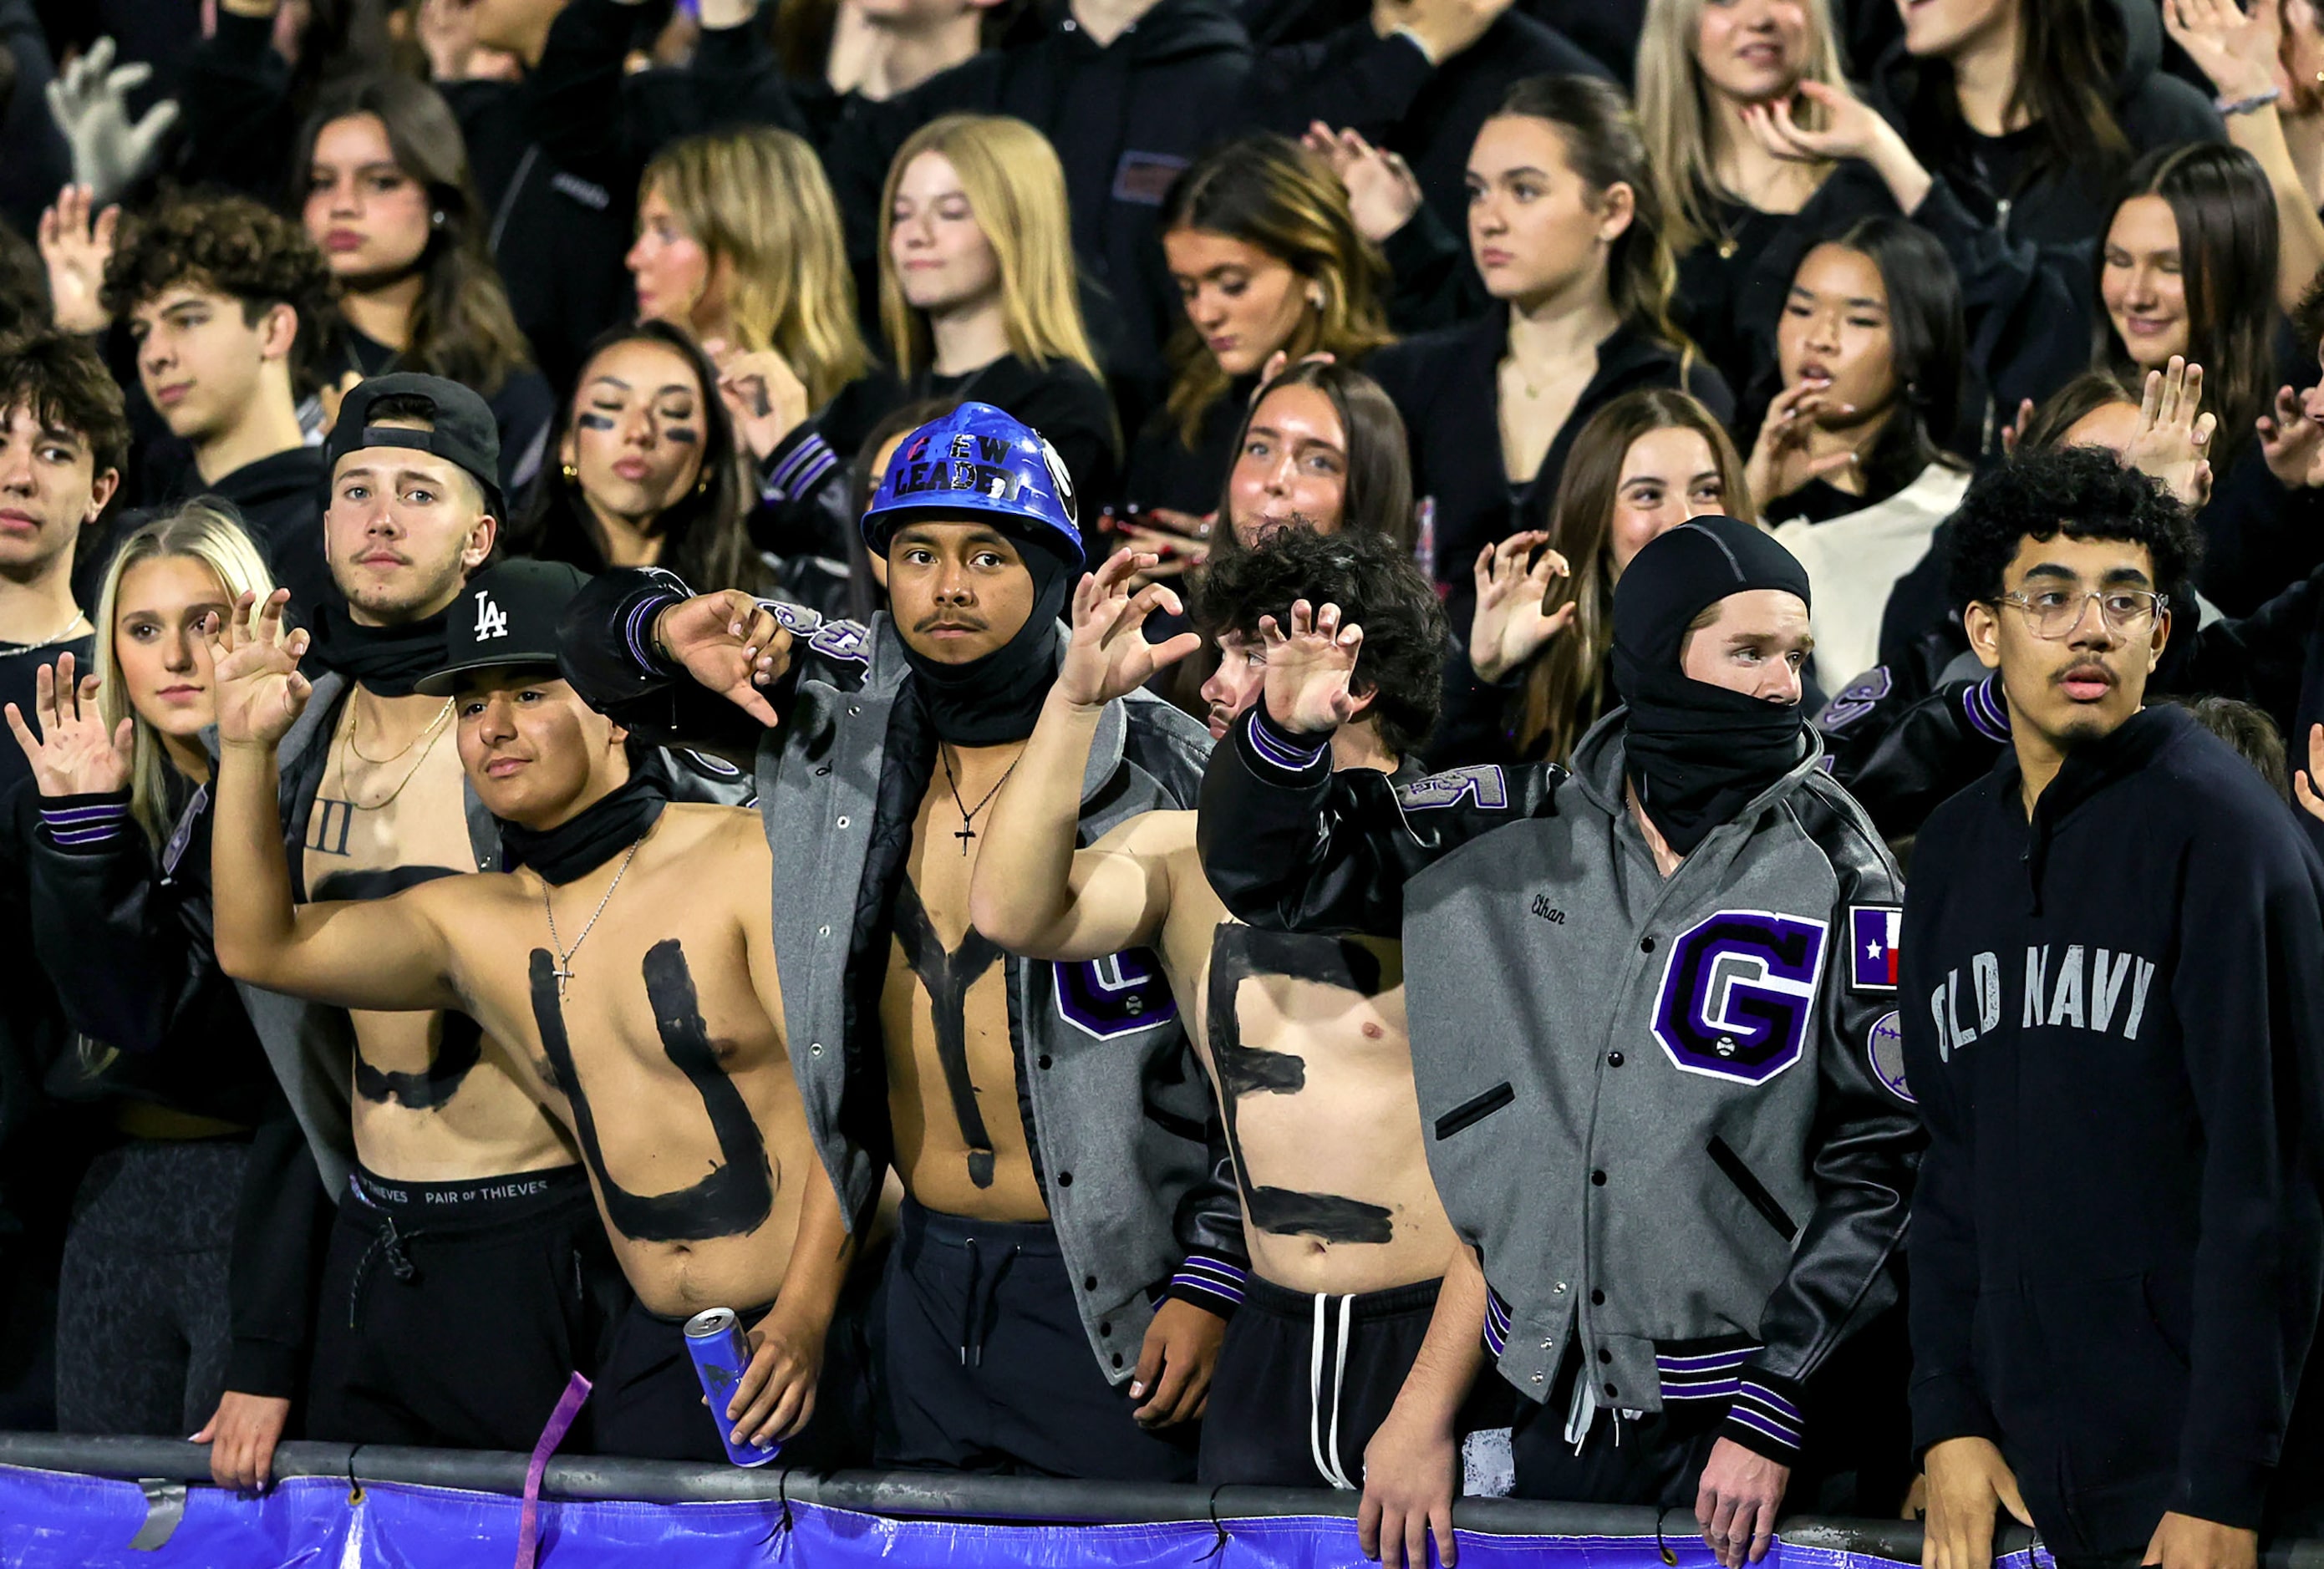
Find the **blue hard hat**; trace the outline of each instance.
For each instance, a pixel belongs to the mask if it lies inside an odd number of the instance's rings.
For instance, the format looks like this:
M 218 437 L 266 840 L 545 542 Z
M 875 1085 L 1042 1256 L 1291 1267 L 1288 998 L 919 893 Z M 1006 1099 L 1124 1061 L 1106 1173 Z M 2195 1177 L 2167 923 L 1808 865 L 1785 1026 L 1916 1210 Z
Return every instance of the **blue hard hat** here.
M 968 401 L 913 431 L 898 447 L 861 522 L 866 545 L 877 555 L 896 526 L 909 517 L 982 518 L 998 523 L 1013 523 L 1077 565 L 1084 560 L 1072 480 L 1062 459 L 1040 434 L 995 406 Z

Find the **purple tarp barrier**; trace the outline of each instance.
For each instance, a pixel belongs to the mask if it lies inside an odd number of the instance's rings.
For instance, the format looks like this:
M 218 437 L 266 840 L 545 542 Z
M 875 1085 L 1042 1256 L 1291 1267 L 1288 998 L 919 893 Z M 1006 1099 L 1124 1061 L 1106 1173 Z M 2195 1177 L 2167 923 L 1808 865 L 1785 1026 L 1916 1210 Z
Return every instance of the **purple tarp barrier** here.
M 1227 1520 L 1224 1536 L 1210 1523 L 994 1525 L 889 1518 L 796 1503 L 770 1502 L 662 1503 L 543 1500 L 540 1508 L 542 1569 L 607 1569 L 652 1564 L 662 1569 L 738 1569 L 779 1564 L 807 1569 L 1362 1569 L 1352 1520 L 1316 1516 Z M 344 1480 L 291 1478 L 262 1500 L 240 1499 L 203 1485 L 185 1488 L 182 1517 L 157 1547 L 131 1546 L 147 1523 L 149 1500 L 134 1482 L 0 1466 L 0 1562 L 14 1569 L 263 1569 L 301 1564 L 327 1569 L 509 1569 L 517 1554 L 520 1500 L 498 1494 L 368 1482 L 355 1501 Z M 1556 1569 L 1667 1569 L 1654 1538 L 1498 1536 L 1462 1532 L 1463 1569 L 1554 1564 Z M 1764 1569 L 1893 1569 L 1893 1561 L 1868 1555 L 1778 1542 Z M 1714 1569 L 1700 1537 L 1669 1538 L 1679 1569 Z M 2032 1569 L 2022 1553 L 2003 1559 L 1997 1569 Z

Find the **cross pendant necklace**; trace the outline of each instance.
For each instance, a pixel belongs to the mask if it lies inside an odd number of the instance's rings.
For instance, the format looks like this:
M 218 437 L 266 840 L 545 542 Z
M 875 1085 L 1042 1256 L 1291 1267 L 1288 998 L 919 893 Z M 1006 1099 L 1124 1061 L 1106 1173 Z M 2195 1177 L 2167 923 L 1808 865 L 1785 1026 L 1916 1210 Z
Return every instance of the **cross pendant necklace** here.
M 1022 755 L 1012 760 L 1000 780 L 973 809 L 963 803 L 947 750 L 940 743 L 939 753 L 946 775 L 948 787 L 957 809 L 961 812 L 963 827 L 951 835 L 961 841 L 964 858 L 969 854 L 971 841 L 978 836 L 973 826 L 973 817 L 990 803 L 1008 781 Z
M 595 925 L 643 841 L 643 835 L 631 846 L 598 905 L 569 949 L 562 947 L 554 916 L 552 886 L 543 880 L 544 904 L 556 962 L 551 973 L 556 979 L 560 1002 L 566 998 L 569 982 L 575 974 L 571 967 L 572 959 Z

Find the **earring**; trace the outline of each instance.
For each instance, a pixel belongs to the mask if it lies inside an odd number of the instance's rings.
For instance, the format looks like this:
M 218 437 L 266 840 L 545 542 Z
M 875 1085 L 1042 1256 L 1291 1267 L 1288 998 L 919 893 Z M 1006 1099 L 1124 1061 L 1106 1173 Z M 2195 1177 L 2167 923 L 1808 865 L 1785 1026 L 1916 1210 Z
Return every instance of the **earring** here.
M 711 476 L 706 469 L 699 476 L 695 490 L 695 495 L 699 496 L 706 495 L 711 484 Z
M 446 213 L 439 209 L 432 212 L 430 217 L 431 226 L 440 229 L 445 226 L 447 220 Z
M 578 481 L 577 468 L 574 463 L 567 463 L 562 465 L 561 473 L 566 483 L 569 485 L 576 485 Z
M 1308 301 L 1314 309 L 1320 311 L 1323 309 L 1325 302 L 1324 291 L 1320 285 L 1311 283 L 1306 290 Z

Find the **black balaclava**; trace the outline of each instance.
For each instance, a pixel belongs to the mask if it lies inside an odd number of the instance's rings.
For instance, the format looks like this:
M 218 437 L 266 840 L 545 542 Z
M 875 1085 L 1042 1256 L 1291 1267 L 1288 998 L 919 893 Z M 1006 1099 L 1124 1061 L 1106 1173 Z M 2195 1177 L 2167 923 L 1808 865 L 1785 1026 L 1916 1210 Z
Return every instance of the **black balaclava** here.
M 417 621 L 389 627 L 368 627 L 356 624 L 344 607 L 323 606 L 315 612 L 311 646 L 312 659 L 323 669 L 343 674 L 380 697 L 395 698 L 411 694 L 418 681 L 443 667 L 447 609 Z
M 1810 601 L 1807 573 L 1789 552 L 1762 529 L 1727 517 L 1702 517 L 1662 534 L 1637 553 L 1617 583 L 1613 610 L 1613 665 L 1616 684 L 1627 704 L 1626 770 L 1640 804 L 1670 847 L 1683 856 L 1800 761 L 1804 722 L 1801 703 L 1778 704 L 1688 677 L 1681 669 L 1681 648 L 1690 624 L 1700 612 L 1732 593 L 1778 589 Z
M 641 839 L 655 824 L 669 799 L 669 783 L 657 752 L 632 742 L 629 749 L 632 768 L 627 782 L 557 828 L 536 831 L 498 817 L 504 867 L 530 867 L 552 885 L 566 884 L 604 864 Z
M 922 654 L 904 638 L 904 651 L 938 738 L 959 747 L 984 747 L 1020 740 L 1031 734 L 1057 668 L 1056 634 L 1059 619 L 1081 567 L 1028 532 L 995 524 L 1012 541 L 1034 582 L 1034 605 L 1022 629 L 1006 644 L 980 658 L 963 664 L 945 664 Z

